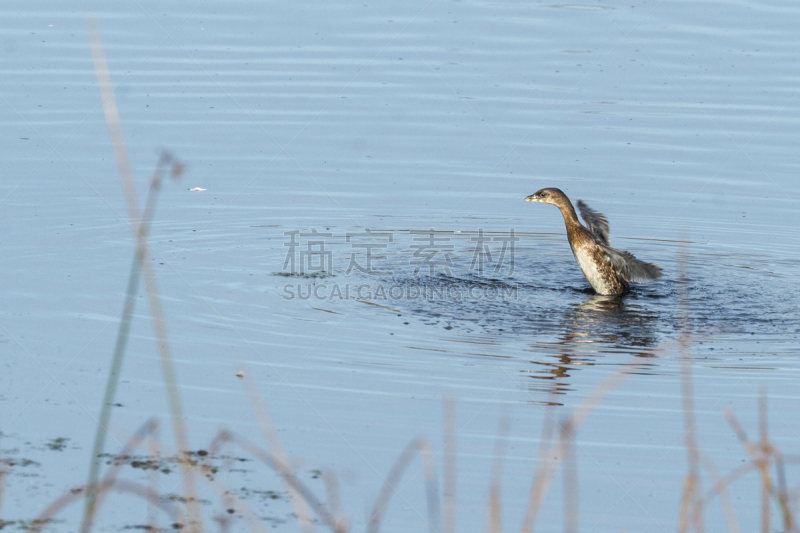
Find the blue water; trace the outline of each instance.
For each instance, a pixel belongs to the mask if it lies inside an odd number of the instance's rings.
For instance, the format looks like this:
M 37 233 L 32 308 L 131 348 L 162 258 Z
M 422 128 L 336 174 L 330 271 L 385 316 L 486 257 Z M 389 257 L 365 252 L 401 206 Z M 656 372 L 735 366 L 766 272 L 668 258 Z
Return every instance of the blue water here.
M 681 330 L 690 333 L 700 446 L 724 474 L 749 459 L 721 412 L 729 406 L 756 440 L 759 390 L 768 392 L 771 440 L 787 454 L 798 453 L 798 227 L 800 112 L 798 105 L 800 6 L 790 2 L 705 1 L 566 4 L 456 1 L 356 3 L 139 2 L 120 6 L 7 1 L 0 8 L 0 121 L 0 257 L 4 274 L 0 280 L 0 459 L 10 464 L 0 517 L 18 529 L 64 492 L 84 483 L 134 248 L 131 227 L 102 109 L 87 36 L 86 16 L 96 15 L 141 200 L 162 147 L 187 163 L 186 174 L 162 187 L 150 241 L 193 450 L 204 449 L 222 426 L 264 442 L 237 372 L 255 378 L 287 452 L 304 481 L 324 495 L 319 469 L 336 472 L 352 532 L 360 530 L 393 462 L 411 437 L 427 434 L 442 465 L 442 399 L 450 394 L 458 401 L 458 531 L 482 529 L 498 425 L 505 416 L 512 421 L 504 473 L 503 516 L 506 529 L 517 529 L 527 503 L 542 424 L 549 415 L 561 420 L 604 378 L 633 361 L 641 365 L 599 405 L 576 436 L 580 531 L 676 530 L 687 462 L 681 406 L 679 341 Z M 523 202 L 523 197 L 552 185 L 609 217 L 612 245 L 664 268 L 663 279 L 638 286 L 622 302 L 595 297 L 569 251 L 561 216 L 553 206 Z M 166 455 L 174 444 L 146 297 L 139 297 L 107 448 L 111 454 L 150 416 L 160 416 Z M 220 463 L 220 477 L 271 530 L 299 531 L 279 478 L 251 461 Z M 388 510 L 382 531 L 415 531 L 427 528 L 422 470 L 415 459 Z M 286 276 L 287 231 L 322 232 L 330 276 Z M 99 517 L 98 529 L 108 531 L 147 524 L 147 505 L 129 495 L 113 495 Z M 731 497 L 743 532 L 759 525 L 758 479 L 752 474 L 732 486 Z M 499 270 L 474 268 L 476 236 L 509 237 L 512 228 L 519 239 Z M 432 229 L 443 237 L 437 257 L 451 259 L 450 271 L 417 272 L 413 246 Z M 365 265 L 365 249 L 352 246 L 366 228 L 392 236 L 375 253 L 379 273 L 347 272 L 352 257 Z M 537 531 L 562 531 L 562 488 L 559 474 L 541 512 Z M 82 507 L 70 506 L 48 530 L 75 531 Z M 203 487 L 205 517 L 229 516 L 216 494 Z M 421 284 L 462 298 L 407 298 L 409 289 Z M 159 491 L 173 495 L 183 490 L 174 463 Z M 707 530 L 727 527 L 717 502 L 707 514 Z M 347 286 L 369 285 L 371 296 L 330 297 Z M 324 298 L 287 298 L 286 286 L 314 291 Z M 374 296 L 376 286 L 395 287 L 400 298 Z M 125 477 L 146 484 L 146 472 L 127 468 Z M 488 241 L 492 261 L 497 262 L 503 241 Z M 788 485 L 797 487 L 797 467 L 788 467 Z M 232 530 L 247 529 L 235 512 Z

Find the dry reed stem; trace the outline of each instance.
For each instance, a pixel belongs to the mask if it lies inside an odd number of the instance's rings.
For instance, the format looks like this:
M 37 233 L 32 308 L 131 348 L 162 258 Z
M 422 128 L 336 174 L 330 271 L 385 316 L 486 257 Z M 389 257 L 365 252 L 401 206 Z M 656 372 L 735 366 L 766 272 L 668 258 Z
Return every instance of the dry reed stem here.
M 167 500 L 163 499 L 160 494 L 151 492 L 148 487 L 131 481 L 115 479 L 109 480 L 105 479 L 97 485 L 96 492 L 99 498 L 112 489 L 128 493 L 150 502 L 161 510 L 171 518 L 173 523 L 180 523 L 181 521 L 177 507 Z M 41 531 L 42 527 L 68 505 L 85 497 L 88 488 L 84 486 L 65 493 L 52 502 L 32 521 L 30 526 L 26 531 L 30 533 L 37 533 Z
M 165 320 L 157 287 L 155 273 L 151 263 L 145 232 L 139 231 L 142 227 L 135 184 L 126 149 L 119 116 L 114 97 L 108 68 L 96 21 L 90 16 L 87 21 L 92 54 L 105 117 L 112 143 L 128 208 L 132 228 L 136 238 L 139 263 L 145 287 L 159 353 L 171 415 L 174 434 L 179 452 L 184 454 L 189 451 L 189 443 L 181 406 L 175 371 L 171 356 Z M 189 509 L 189 532 L 203 531 L 202 515 L 192 467 L 184 457 L 180 464 L 185 493 Z
M 695 498 L 696 480 L 691 474 L 687 474 L 684 480 L 680 505 L 678 529 L 679 533 L 685 533 L 689 530 L 690 524 L 690 517 L 692 514 L 693 505 Z
M 729 486 L 734 482 L 746 474 L 751 472 L 757 470 L 757 465 L 752 461 L 739 466 L 715 482 L 702 498 L 698 499 L 698 506 L 703 508 L 704 510 L 708 507 L 715 497 L 719 496 Z
M 726 407 L 723 412 L 725 416 L 741 444 L 753 461 L 758 460 L 758 449 L 749 439 L 746 432 L 737 419 L 734 412 L 728 407 Z
M 691 342 L 688 320 L 688 302 L 686 292 L 687 283 L 686 272 L 686 251 L 681 247 L 678 252 L 678 262 L 679 274 L 678 278 L 679 294 L 680 322 L 681 335 L 679 341 L 679 346 L 681 366 L 681 392 L 684 423 L 685 442 L 688 458 L 688 471 L 685 479 L 681 501 L 678 533 L 686 533 L 693 524 L 696 533 L 703 533 L 703 516 L 697 505 L 697 498 L 701 490 L 699 475 L 700 454 L 698 445 L 692 375 L 692 362 L 690 350 Z
M 758 470 L 758 465 L 752 460 L 751 462 L 743 464 L 734 469 L 723 477 L 709 489 L 703 497 L 699 500 L 698 505 L 702 506 L 705 510 L 715 497 L 721 494 L 724 489 L 743 476 L 751 472 Z M 791 455 L 782 457 L 783 462 L 787 464 L 796 464 L 800 465 L 800 456 Z
M 730 408 L 726 408 L 725 415 L 743 447 L 747 452 L 760 475 L 761 479 L 761 531 L 769 533 L 770 513 L 769 498 L 772 491 L 772 485 L 769 473 L 769 458 L 770 452 L 767 435 L 768 430 L 764 411 L 765 407 L 765 402 L 762 395 L 759 399 L 759 426 L 760 442 L 754 445 L 749 439 L 744 429 Z
M 577 533 L 579 525 L 578 491 L 577 467 L 576 462 L 574 440 L 574 432 L 568 419 L 561 427 L 561 433 L 560 437 L 564 451 L 564 459 L 562 467 L 563 477 L 563 491 L 564 501 L 563 505 L 564 519 L 563 527 L 564 533 Z
M 454 398 L 449 395 L 443 398 L 443 447 L 444 451 L 443 462 L 443 520 L 442 529 L 443 533 L 456 533 L 456 510 L 457 458 L 457 448 L 456 435 L 457 431 L 456 414 L 456 403 Z
M 125 464 L 114 460 L 105 478 L 97 484 L 98 504 L 96 508 L 100 508 L 107 492 L 112 489 L 117 488 L 145 496 L 150 506 L 154 505 L 164 510 L 166 500 L 154 489 L 115 478 Z M 227 508 L 232 508 L 243 517 L 250 530 L 256 533 L 267 533 L 261 522 L 248 506 L 236 497 L 223 482 L 200 475 L 200 480 L 206 482 L 212 490 L 216 492 Z M 131 436 L 115 459 L 129 457 L 147 438 L 150 450 L 154 457 L 160 457 L 160 442 L 157 437 L 158 421 L 151 418 Z M 39 531 L 44 524 L 51 519 L 67 505 L 76 500 L 82 498 L 88 486 L 84 486 L 64 494 L 49 505 L 32 523 L 29 532 Z M 255 446 L 242 446 L 233 435 L 223 429 L 212 442 L 211 449 L 215 455 L 226 441 L 235 443 L 256 457 L 262 459 L 268 453 Z M 174 523 L 183 524 L 183 518 L 180 505 L 169 502 L 170 515 Z M 297 489 L 305 497 L 313 501 L 316 507 L 322 506 L 309 493 L 308 489 L 299 485 Z M 277 471 L 271 459 L 264 462 Z M 320 515 L 325 521 L 330 518 L 322 511 Z
M 334 522 L 334 533 L 346 533 L 349 529 L 349 522 L 342 510 L 339 486 L 338 481 L 333 471 L 325 469 L 322 474 L 323 480 L 325 484 L 328 506 Z
M 770 533 L 770 497 L 772 486 L 771 479 L 769 473 L 769 465 L 771 453 L 768 436 L 768 421 L 766 401 L 766 397 L 763 389 L 761 389 L 758 402 L 759 441 L 758 448 L 760 457 L 758 463 L 762 481 L 761 492 L 761 525 L 762 533 Z
M 144 423 L 139 429 L 130 436 L 121 450 L 115 457 L 115 459 L 123 458 L 131 455 L 141 444 L 158 426 L 158 421 L 152 418 Z M 85 514 L 82 526 L 88 529 L 92 527 L 94 518 L 102 506 L 104 501 L 105 496 L 97 494 L 92 500 L 93 504 L 90 513 Z M 104 478 L 102 483 L 113 483 L 116 479 L 122 467 L 122 462 L 113 461 Z M 94 483 L 88 484 L 84 487 L 88 498 L 94 496 L 94 488 L 100 485 L 96 480 Z
M 490 478 L 491 476 L 490 488 L 485 531 L 492 533 L 502 533 L 502 513 L 501 496 L 503 465 L 508 445 L 508 434 L 510 430 L 510 420 L 504 417 L 501 421 L 498 428 L 498 434 L 495 443 Z
M 492 490 L 489 495 L 488 518 L 489 531 L 492 533 L 502 533 L 502 510 L 501 497 L 496 491 Z
M 326 508 L 314 494 L 301 482 L 295 477 L 285 480 L 295 491 L 301 495 L 303 499 L 314 511 L 328 528 L 334 531 L 335 525 L 333 518 Z M 278 473 L 278 469 L 270 453 L 242 437 L 227 432 L 226 438 L 228 442 L 234 443 L 242 449 L 267 465 Z
M 135 450 L 139 448 L 146 438 L 157 447 L 158 441 L 157 431 L 160 425 L 157 419 L 151 418 L 144 423 L 126 442 L 119 453 L 115 457 L 103 480 L 92 485 L 88 484 L 73 490 L 59 498 L 48 506 L 48 510 L 57 505 L 59 501 L 63 501 L 64 497 L 69 494 L 94 494 L 96 498 L 95 513 L 102 507 L 107 491 L 118 486 L 121 482 L 124 486 L 125 481 L 116 480 L 118 475 L 125 463 L 119 460 L 131 456 Z M 148 486 L 145 494 L 158 496 L 158 490 L 153 486 Z M 174 513 L 177 522 L 182 524 L 183 520 L 179 505 Z M 137 490 L 141 494 L 140 485 L 134 484 Z M 150 505 L 154 500 L 148 496 L 147 500 Z M 38 524 L 37 520 L 32 521 L 32 525 Z M 55 514 L 51 514 L 47 519 L 51 519 Z M 67 500 L 68 504 L 74 500 Z M 89 522 L 88 527 L 94 525 Z M 30 529 L 34 532 L 39 529 Z
M 268 533 L 267 528 L 263 526 L 261 521 L 249 507 L 249 506 L 236 497 L 228 486 L 223 482 L 217 479 L 211 479 L 205 476 L 199 476 L 199 479 L 211 488 L 220 497 L 227 509 L 233 509 L 241 515 L 250 530 L 254 533 Z
M 223 428 L 217 432 L 217 434 L 214 438 L 205 449 L 208 451 L 209 455 L 218 455 L 223 445 L 234 442 L 234 438 L 232 434 L 228 430 Z
M 733 412 L 728 407 L 725 411 L 726 418 L 759 472 L 761 479 L 761 530 L 770 529 L 770 496 L 774 496 L 781 512 L 785 532 L 796 530 L 794 518 L 789 502 L 788 492 L 785 486 L 785 481 L 783 469 L 785 458 L 778 449 L 770 444 L 768 434 L 767 400 L 765 391 L 761 389 L 759 397 L 759 443 L 753 444 Z M 778 474 L 779 485 L 777 490 L 769 473 L 769 464 L 772 456 L 776 457 L 776 467 Z
M 567 420 L 571 425 L 573 433 L 577 431 L 589 415 L 600 402 L 613 390 L 617 387 L 635 371 L 648 365 L 644 362 L 636 363 L 641 357 L 635 356 L 619 366 L 620 368 L 605 378 L 586 396 L 581 401 Z
M 538 511 L 542 500 L 544 496 L 544 484 L 545 472 L 549 463 L 549 459 L 550 443 L 552 439 L 554 430 L 554 412 L 555 402 L 553 401 L 555 394 L 555 384 L 549 394 L 547 405 L 545 412 L 537 454 L 536 465 L 534 476 L 534 480 L 530 494 L 529 501 L 524 517 L 521 531 L 525 533 L 529 532 L 535 523 L 538 516 Z
M 791 532 L 796 531 L 793 514 L 791 508 L 789 495 L 786 483 L 785 468 L 783 457 L 780 451 L 773 447 L 773 454 L 775 458 L 775 462 L 778 482 L 777 498 L 782 514 L 784 525 L 784 531 Z
M 420 455 L 426 487 L 426 497 L 428 513 L 428 522 L 432 533 L 436 533 L 440 530 L 441 522 L 439 491 L 435 457 L 431 443 L 427 438 L 421 437 L 417 439 L 417 448 Z
M 778 449 L 769 443 L 768 434 L 766 395 L 762 389 L 759 400 L 759 426 L 760 440 L 759 444 L 753 444 L 748 437 L 746 432 L 730 408 L 724 410 L 725 416 L 734 432 L 751 459 L 751 463 L 742 465 L 726 476 L 702 499 L 702 505 L 707 506 L 711 499 L 728 485 L 749 471 L 755 470 L 759 472 L 762 482 L 761 517 L 761 528 L 769 527 L 769 495 L 774 496 L 781 511 L 785 531 L 798 531 L 790 504 L 788 492 L 785 485 L 784 466 L 787 462 L 794 463 L 800 463 L 800 456 L 783 456 Z M 770 477 L 768 467 L 770 459 L 774 454 L 775 458 L 779 485 L 776 489 Z M 767 496 L 767 502 L 764 504 L 764 492 Z
M 720 498 L 724 516 L 730 533 L 739 533 L 740 530 L 734 507 L 727 490 L 727 487 L 721 486 Z M 701 451 L 701 463 L 708 473 L 714 486 L 722 479 L 712 459 L 706 454 Z M 698 503 L 696 506 L 697 512 L 701 512 L 701 507 L 698 499 Z
M 227 508 L 232 508 L 242 516 L 251 531 L 255 533 L 268 533 L 261 522 L 248 506 L 235 496 L 223 482 L 200 475 L 200 480 L 206 483 L 220 498 Z M 145 438 L 148 437 L 148 444 L 155 457 L 160 457 L 160 442 L 157 437 L 158 421 L 152 418 L 142 426 L 128 441 L 116 458 L 128 457 L 141 446 Z M 238 439 L 226 430 L 222 430 L 212 442 L 210 454 L 218 453 L 222 444 L 228 442 L 235 443 L 262 461 L 268 453 L 254 445 L 242 446 L 243 439 Z M 114 462 L 107 475 L 98 485 L 98 508 L 100 507 L 106 492 L 121 485 L 124 490 L 126 481 L 115 479 L 124 464 L 120 462 Z M 61 505 L 53 514 L 33 523 L 37 524 L 44 520 L 50 520 L 64 505 L 59 503 L 69 494 L 77 493 L 79 497 L 87 488 L 82 487 L 71 491 L 50 504 L 49 508 Z M 321 505 L 304 486 L 298 484 L 297 489 L 303 496 L 312 502 L 317 510 Z M 183 518 L 180 505 L 170 504 L 174 509 L 172 516 L 174 523 L 183 524 Z M 167 501 L 151 488 L 146 488 L 150 503 Z M 272 460 L 268 459 L 264 463 L 277 471 Z M 323 520 L 329 520 L 329 516 L 323 511 L 319 513 Z M 137 488 L 140 494 L 145 487 Z
M 288 495 L 301 529 L 306 533 L 313 533 L 315 529 L 308 505 L 300 492 L 296 489 L 297 483 L 287 456 L 283 449 L 277 434 L 271 422 L 271 416 L 265 407 L 254 383 L 248 371 L 244 380 L 245 389 L 263 436 L 267 444 L 274 464 L 287 489 Z
M 565 444 L 562 440 L 547 450 L 547 455 L 543 465 L 537 467 L 534 483 L 529 499 L 529 503 L 524 516 L 521 533 L 530 533 L 535 523 L 542 502 L 548 491 L 554 473 L 565 454 Z M 565 422 L 570 425 L 572 432 L 576 432 L 592 411 L 600 401 L 630 375 L 630 370 L 643 367 L 645 363 L 636 363 L 638 357 L 634 356 L 617 370 L 604 378 L 588 395 L 584 397 Z
M 430 474 L 429 470 L 433 467 L 433 457 L 431 444 L 425 438 L 419 437 L 410 441 L 395 461 L 384 482 L 373 506 L 367 526 L 367 533 L 378 533 L 383 516 L 396 490 L 397 484 L 413 458 L 415 452 L 419 452 L 426 474 L 426 483 L 428 487 L 429 527 L 432 533 L 437 533 L 441 530 L 431 517 L 439 516 L 437 512 L 432 510 L 430 484 L 428 480 Z
M 208 454 L 214 456 L 219 454 L 226 443 L 234 444 L 280 474 L 274 459 L 270 453 L 244 438 L 225 429 L 221 429 L 206 448 Z M 330 512 L 313 493 L 313 492 L 295 477 L 288 479 L 289 486 L 298 493 L 303 500 L 319 517 L 325 525 L 335 533 L 348 531 L 347 517 L 342 515 L 342 519 L 338 521 L 334 511 Z M 226 503 L 230 507 L 237 509 L 243 514 L 254 517 L 246 504 L 242 503 L 228 491 L 221 490 L 213 485 L 214 481 L 200 478 L 204 481 L 210 483 L 212 487 Z M 261 531 L 260 526 L 250 525 L 250 529 L 254 531 Z M 339 504 L 334 502 L 333 506 L 334 510 Z M 425 441 L 429 450 L 431 445 Z M 334 496 L 333 500 L 338 500 L 338 496 Z M 231 501 L 238 505 L 231 505 Z M 427 446 L 421 445 L 422 449 Z
M 161 456 L 159 426 L 157 422 L 154 428 L 153 427 L 148 440 L 148 452 L 150 456 L 154 458 L 156 462 L 160 461 Z M 159 486 L 159 476 L 160 468 L 150 469 L 148 476 L 148 486 L 153 491 L 157 491 Z M 147 523 L 153 532 L 159 530 L 157 517 L 152 506 L 148 504 L 148 519 Z
M 396 486 L 413 457 L 415 452 L 419 447 L 416 438 L 411 441 L 396 459 L 385 480 L 380 490 L 370 513 L 367 529 L 367 533 L 378 533 L 383 515 L 393 495 L 396 491 Z

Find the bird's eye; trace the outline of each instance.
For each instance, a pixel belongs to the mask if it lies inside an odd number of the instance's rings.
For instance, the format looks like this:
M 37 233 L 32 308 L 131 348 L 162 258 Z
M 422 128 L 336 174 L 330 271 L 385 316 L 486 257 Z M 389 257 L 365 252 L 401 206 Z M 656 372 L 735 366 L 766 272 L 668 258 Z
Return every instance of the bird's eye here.
M 549 194 L 545 192 L 540 195 L 542 197 L 547 197 L 548 195 Z

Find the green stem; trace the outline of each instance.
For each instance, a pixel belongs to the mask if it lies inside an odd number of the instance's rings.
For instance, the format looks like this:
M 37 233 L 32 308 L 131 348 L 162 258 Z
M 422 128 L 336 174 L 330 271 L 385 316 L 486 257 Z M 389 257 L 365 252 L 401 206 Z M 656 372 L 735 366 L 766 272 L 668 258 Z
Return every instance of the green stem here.
M 104 448 L 112 408 L 121 373 L 127 343 L 138 291 L 140 273 L 138 251 L 134 253 L 130 271 L 124 309 L 118 332 L 111 368 L 107 382 L 99 421 L 97 427 L 92 454 L 92 461 L 88 479 L 86 505 L 81 529 L 82 533 L 87 532 L 91 526 L 92 519 L 94 515 L 97 493 L 96 488 L 100 470 L 101 458 Z

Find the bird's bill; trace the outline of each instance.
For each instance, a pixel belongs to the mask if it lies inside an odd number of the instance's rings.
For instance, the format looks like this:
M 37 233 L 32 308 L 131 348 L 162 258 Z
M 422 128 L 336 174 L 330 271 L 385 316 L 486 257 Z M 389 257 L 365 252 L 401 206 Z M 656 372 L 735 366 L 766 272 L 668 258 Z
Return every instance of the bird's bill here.
M 538 195 L 538 193 L 535 193 L 525 197 L 525 201 L 539 201 L 540 199 Z

